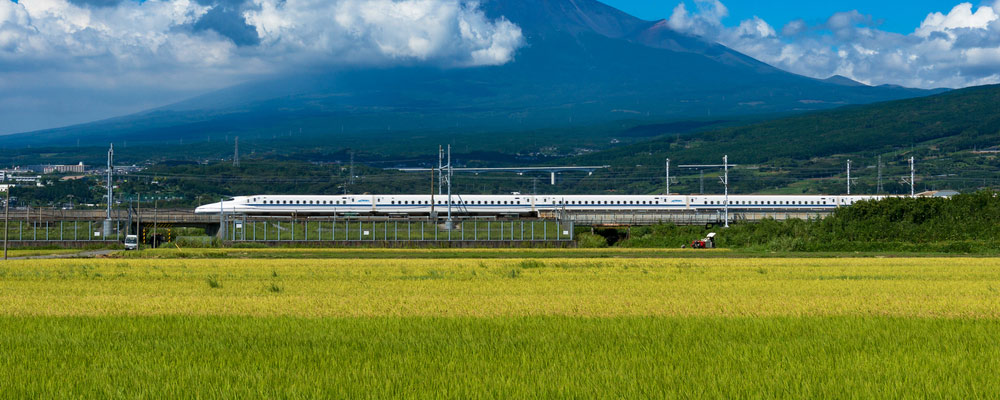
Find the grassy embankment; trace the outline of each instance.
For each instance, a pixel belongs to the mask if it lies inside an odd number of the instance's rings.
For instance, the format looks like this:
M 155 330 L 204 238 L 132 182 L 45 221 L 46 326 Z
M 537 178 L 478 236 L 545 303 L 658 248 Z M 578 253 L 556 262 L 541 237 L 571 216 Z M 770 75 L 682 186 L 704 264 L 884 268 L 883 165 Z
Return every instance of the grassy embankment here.
M 0 391 L 14 397 L 448 397 L 452 398 L 573 397 L 981 397 L 999 392 L 1000 350 L 993 344 L 1000 331 L 1000 260 L 963 258 L 879 259 L 484 259 L 466 258 L 418 260 L 184 259 L 13 261 L 0 266 L 0 347 Z

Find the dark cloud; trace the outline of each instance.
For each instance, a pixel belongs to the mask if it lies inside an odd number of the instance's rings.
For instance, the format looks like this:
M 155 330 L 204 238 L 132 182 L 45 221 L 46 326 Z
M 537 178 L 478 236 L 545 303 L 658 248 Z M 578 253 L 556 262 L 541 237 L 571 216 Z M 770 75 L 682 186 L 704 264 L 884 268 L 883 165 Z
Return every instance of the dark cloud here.
M 213 31 L 231 40 L 238 46 L 255 46 L 261 43 L 255 28 L 247 24 L 240 9 L 225 5 L 217 5 L 211 9 L 196 22 L 192 27 L 194 31 Z

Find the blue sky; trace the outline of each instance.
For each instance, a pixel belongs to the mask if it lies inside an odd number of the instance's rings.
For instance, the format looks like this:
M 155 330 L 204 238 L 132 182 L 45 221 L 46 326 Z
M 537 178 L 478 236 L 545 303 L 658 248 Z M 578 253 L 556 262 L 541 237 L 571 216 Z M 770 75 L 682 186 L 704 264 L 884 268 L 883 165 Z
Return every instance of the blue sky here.
M 936 12 L 946 13 L 956 5 L 958 1 L 936 0 L 922 0 L 898 1 L 876 0 L 794 1 L 728 0 L 723 3 L 728 7 L 730 16 L 722 22 L 737 22 L 757 16 L 780 28 L 792 20 L 803 19 L 807 22 L 817 22 L 824 21 L 836 12 L 856 10 L 863 14 L 871 15 L 882 24 L 878 26 L 884 30 L 899 33 L 911 33 L 916 29 L 929 13 Z M 668 19 L 679 0 L 600 0 L 603 2 L 638 17 L 649 20 Z M 688 9 L 694 9 L 694 1 L 687 0 Z M 971 2 L 978 5 L 978 1 Z

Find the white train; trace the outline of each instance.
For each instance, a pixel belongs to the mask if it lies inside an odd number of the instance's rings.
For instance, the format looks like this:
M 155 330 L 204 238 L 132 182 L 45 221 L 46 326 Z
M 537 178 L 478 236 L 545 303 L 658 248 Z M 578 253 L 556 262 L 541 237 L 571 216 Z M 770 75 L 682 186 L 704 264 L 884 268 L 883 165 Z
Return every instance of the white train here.
M 538 215 L 545 212 L 562 211 L 629 211 L 652 212 L 683 211 L 713 211 L 725 209 L 726 196 L 720 195 L 526 195 L 513 194 L 509 195 L 452 195 L 451 212 L 455 215 Z M 442 215 L 448 213 L 448 199 L 446 195 L 390 195 L 366 194 L 362 195 L 265 195 L 235 197 L 221 202 L 196 207 L 197 214 L 297 215 L 427 215 L 434 213 Z M 859 201 L 885 198 L 890 196 L 785 195 L 729 195 L 729 210 L 737 212 L 753 210 L 768 211 L 800 210 L 804 211 L 827 210 L 851 205 Z

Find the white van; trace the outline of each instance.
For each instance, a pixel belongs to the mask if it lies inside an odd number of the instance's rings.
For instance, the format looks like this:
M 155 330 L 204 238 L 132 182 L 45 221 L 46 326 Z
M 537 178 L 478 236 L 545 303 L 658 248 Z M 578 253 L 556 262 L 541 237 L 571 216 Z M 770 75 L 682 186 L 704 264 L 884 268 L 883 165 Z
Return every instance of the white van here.
M 124 242 L 126 251 L 131 250 L 139 250 L 138 235 L 127 235 Z

